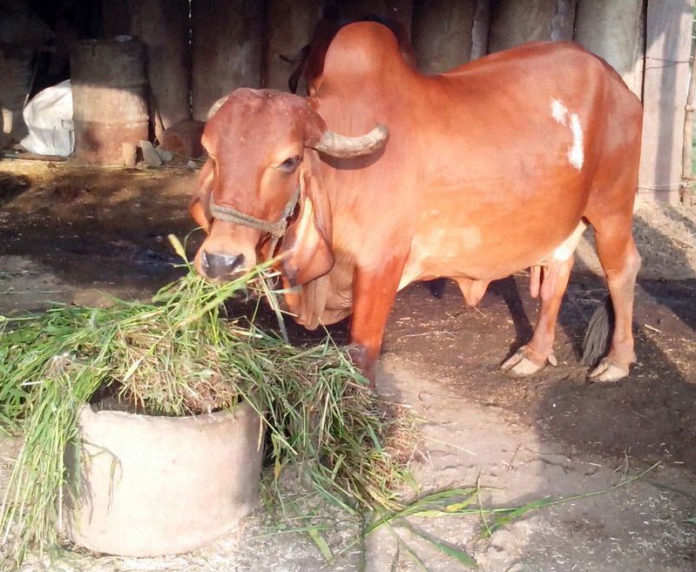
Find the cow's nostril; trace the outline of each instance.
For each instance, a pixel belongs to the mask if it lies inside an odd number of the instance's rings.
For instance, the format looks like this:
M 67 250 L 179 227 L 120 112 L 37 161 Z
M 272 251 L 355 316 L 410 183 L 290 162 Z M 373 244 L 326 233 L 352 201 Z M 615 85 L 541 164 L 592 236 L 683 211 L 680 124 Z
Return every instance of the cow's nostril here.
M 234 255 L 216 254 L 203 251 L 201 259 L 202 268 L 206 275 L 211 278 L 217 278 L 222 279 L 231 277 L 244 263 L 244 254 Z

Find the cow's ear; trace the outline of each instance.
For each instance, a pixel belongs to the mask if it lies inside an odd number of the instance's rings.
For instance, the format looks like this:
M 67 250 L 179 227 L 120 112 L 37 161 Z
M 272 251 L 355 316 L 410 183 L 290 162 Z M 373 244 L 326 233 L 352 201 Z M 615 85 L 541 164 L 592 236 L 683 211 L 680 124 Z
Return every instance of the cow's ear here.
M 197 224 L 208 234 L 210 227 L 212 220 L 209 207 L 210 195 L 214 173 L 214 165 L 212 160 L 208 159 L 199 174 L 197 182 L 197 188 L 193 195 L 189 205 L 189 212 Z
M 299 174 L 300 188 L 300 208 L 296 221 L 287 229 L 281 249 L 284 273 L 293 284 L 304 284 L 325 274 L 333 267 L 334 257 L 331 245 L 332 229 L 330 205 L 325 193 L 320 192 L 311 166 L 317 161 L 315 152 L 307 150 L 302 168 Z

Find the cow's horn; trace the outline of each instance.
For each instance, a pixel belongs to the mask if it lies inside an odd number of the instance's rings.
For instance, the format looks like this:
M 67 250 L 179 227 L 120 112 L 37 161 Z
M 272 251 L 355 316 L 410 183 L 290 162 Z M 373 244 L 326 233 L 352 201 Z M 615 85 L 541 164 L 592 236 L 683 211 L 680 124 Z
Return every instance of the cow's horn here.
M 353 137 L 341 135 L 330 130 L 326 130 L 317 144 L 312 147 L 317 150 L 331 156 L 341 158 L 347 158 L 356 157 L 369 154 L 380 149 L 385 145 L 388 138 L 388 128 L 382 124 L 378 125 L 365 135 Z
M 216 100 L 210 108 L 207 114 L 208 121 L 226 102 L 230 95 L 226 95 Z

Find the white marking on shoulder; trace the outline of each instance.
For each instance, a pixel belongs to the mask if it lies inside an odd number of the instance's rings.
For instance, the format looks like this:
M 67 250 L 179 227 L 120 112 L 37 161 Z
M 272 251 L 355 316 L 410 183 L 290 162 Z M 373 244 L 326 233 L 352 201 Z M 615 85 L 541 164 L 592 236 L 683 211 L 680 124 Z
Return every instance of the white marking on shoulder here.
M 571 165 L 580 171 L 583 165 L 584 160 L 583 139 L 583 132 L 578 115 L 574 113 L 570 115 L 570 126 L 573 136 L 573 144 L 571 148 L 568 152 L 568 158 Z
M 568 110 L 564 104 L 559 100 L 554 98 L 551 103 L 552 113 L 553 118 L 559 123 L 563 125 L 567 125 L 566 117 L 568 113 Z
M 572 134 L 573 140 L 572 146 L 567 153 L 568 160 L 571 165 L 579 171 L 581 170 L 584 162 L 584 155 L 583 132 L 579 117 L 576 113 L 571 113 L 562 101 L 552 98 L 551 103 L 551 113 L 554 120 L 564 126 L 569 126 Z

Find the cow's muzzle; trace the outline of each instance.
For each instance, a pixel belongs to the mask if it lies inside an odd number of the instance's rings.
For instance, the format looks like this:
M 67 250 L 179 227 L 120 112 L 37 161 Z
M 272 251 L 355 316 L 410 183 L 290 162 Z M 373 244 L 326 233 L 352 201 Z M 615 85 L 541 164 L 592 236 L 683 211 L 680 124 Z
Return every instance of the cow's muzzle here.
M 211 279 L 219 279 L 221 280 L 230 279 L 239 273 L 242 269 L 245 258 L 243 254 L 233 255 L 210 253 L 203 250 L 201 254 L 201 269 L 205 276 Z

